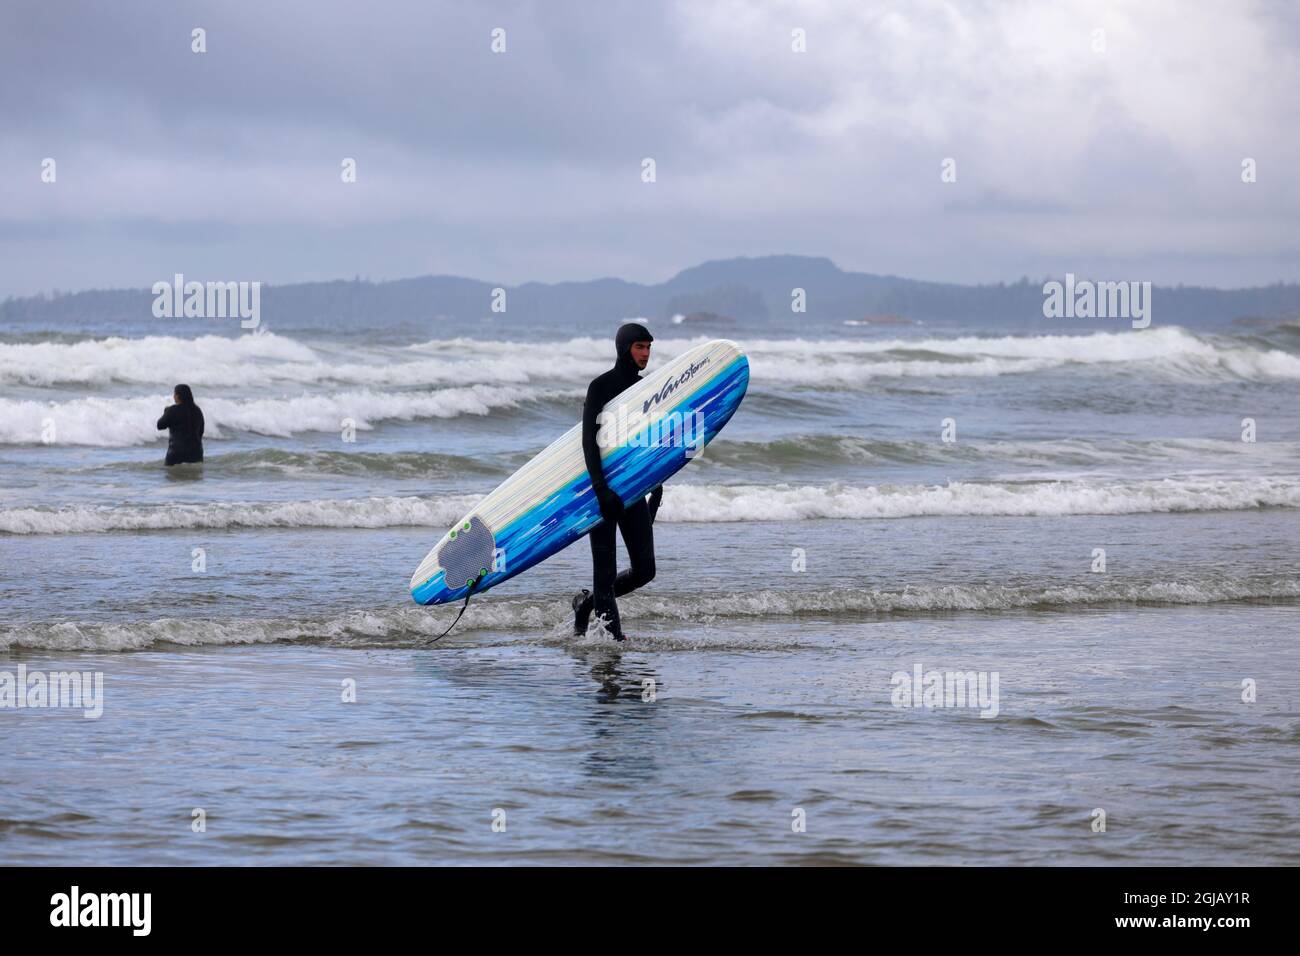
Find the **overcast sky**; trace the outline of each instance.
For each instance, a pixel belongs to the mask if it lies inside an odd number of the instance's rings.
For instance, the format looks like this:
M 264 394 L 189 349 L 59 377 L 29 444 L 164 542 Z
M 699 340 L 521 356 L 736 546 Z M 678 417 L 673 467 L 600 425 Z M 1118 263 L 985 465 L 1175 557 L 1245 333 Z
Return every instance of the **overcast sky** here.
M 486 2 L 286 0 L 244 2 L 6 0 L 0 8 L 0 297 L 48 290 L 146 286 L 181 271 L 189 278 L 283 283 L 314 279 L 454 274 L 508 283 L 617 277 L 653 283 L 706 259 L 785 253 L 829 256 L 844 269 L 964 282 L 1076 274 L 1226 287 L 1300 279 L 1300 122 L 1300 4 L 1248 2 L 764 2 Z M 343 158 L 357 159 L 358 182 L 340 182 Z M 193 28 L 206 29 L 207 53 L 190 52 Z M 1257 161 L 1257 183 L 1241 182 L 1243 158 Z M 656 160 L 657 183 L 641 182 L 641 161 Z M 41 183 L 41 162 L 56 160 L 57 182 Z M 955 158 L 957 182 L 941 182 L 941 163 Z M 505 29 L 506 53 L 493 54 L 491 31 Z M 806 30 L 807 53 L 792 51 L 793 30 Z

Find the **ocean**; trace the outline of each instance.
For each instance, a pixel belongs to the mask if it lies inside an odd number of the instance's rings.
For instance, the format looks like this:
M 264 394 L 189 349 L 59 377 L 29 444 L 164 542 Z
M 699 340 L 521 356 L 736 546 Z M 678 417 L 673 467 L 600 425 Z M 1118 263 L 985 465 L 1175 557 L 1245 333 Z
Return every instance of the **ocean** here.
M 733 338 L 751 358 L 750 392 L 724 433 L 667 485 L 655 530 L 658 577 L 620 602 L 628 643 L 571 634 L 570 595 L 592 581 L 586 540 L 473 601 L 454 632 L 433 644 L 459 608 L 415 606 L 407 590 L 412 571 L 453 521 L 578 419 L 587 381 L 613 364 L 613 331 L 520 324 L 498 315 L 475 330 L 442 322 L 241 330 L 233 319 L 6 328 L 0 335 L 0 843 L 6 864 L 1290 864 L 1300 863 L 1300 327 L 1205 330 L 1048 322 L 1037 330 L 823 323 L 702 329 L 657 320 L 650 368 L 711 337 Z M 189 383 L 207 419 L 206 463 L 165 471 L 157 421 L 176 382 Z M 102 675 L 98 713 L 33 692 L 31 674 Z

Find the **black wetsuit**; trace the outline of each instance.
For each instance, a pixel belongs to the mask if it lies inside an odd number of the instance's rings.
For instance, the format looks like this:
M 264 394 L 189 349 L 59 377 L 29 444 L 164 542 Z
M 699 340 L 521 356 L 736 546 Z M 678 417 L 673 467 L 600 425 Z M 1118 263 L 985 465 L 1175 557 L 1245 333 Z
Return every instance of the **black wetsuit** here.
M 200 408 L 194 404 L 174 404 L 166 408 L 162 416 L 157 423 L 157 429 L 169 429 L 169 441 L 165 462 L 167 466 L 184 463 L 203 462 L 202 438 L 204 430 L 204 419 Z
M 630 353 L 633 342 L 653 340 L 649 332 L 639 324 L 627 324 L 620 328 L 616 338 L 617 360 L 613 369 L 600 375 L 590 383 L 584 404 L 582 423 L 582 441 L 585 462 L 605 519 L 589 532 L 593 561 L 593 593 L 581 600 L 575 599 L 575 630 L 584 631 L 592 611 L 604 618 L 608 629 L 616 639 L 623 640 L 616 598 L 645 585 L 655 577 L 652 523 L 662 497 L 662 488 L 655 489 L 648 504 L 644 498 L 626 507 L 607 484 L 602 469 L 597 418 L 607 403 L 639 380 L 639 370 Z M 621 531 L 630 561 L 630 568 L 617 574 L 615 525 Z

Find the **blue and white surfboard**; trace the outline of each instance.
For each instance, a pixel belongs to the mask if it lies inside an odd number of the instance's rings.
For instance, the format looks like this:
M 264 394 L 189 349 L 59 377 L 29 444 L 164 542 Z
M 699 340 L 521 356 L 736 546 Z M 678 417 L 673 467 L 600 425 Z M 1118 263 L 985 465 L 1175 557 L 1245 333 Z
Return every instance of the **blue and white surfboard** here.
M 519 469 L 444 535 L 415 571 L 410 584 L 412 596 L 419 604 L 440 604 L 464 598 L 476 578 L 475 595 L 507 580 L 567 547 L 602 520 L 582 452 L 579 423 Z M 749 377 L 748 359 L 732 341 L 716 340 L 694 347 L 616 397 L 605 407 L 602 429 L 602 467 L 608 486 L 626 502 L 635 502 L 679 470 L 711 441 L 730 419 L 746 393 Z

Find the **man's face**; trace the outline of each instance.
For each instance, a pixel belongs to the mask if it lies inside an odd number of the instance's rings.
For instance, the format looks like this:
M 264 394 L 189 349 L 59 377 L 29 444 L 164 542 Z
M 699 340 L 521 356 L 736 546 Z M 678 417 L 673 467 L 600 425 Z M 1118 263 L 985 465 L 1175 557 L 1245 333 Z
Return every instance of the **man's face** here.
M 647 365 L 651 350 L 651 343 L 647 341 L 633 343 L 631 347 L 630 354 L 633 360 L 639 369 L 645 369 Z

